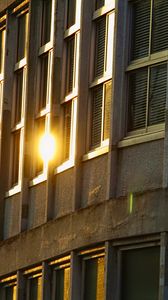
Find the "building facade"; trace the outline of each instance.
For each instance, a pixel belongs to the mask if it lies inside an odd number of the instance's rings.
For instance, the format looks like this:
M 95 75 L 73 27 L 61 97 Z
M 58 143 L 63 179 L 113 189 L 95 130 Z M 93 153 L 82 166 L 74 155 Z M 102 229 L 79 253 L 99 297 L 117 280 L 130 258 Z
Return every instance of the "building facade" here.
M 168 300 L 168 201 L 168 113 L 168 0 L 0 0 L 0 7 L 0 300 L 151 300 Z M 56 140 L 56 154 L 51 163 L 41 159 L 38 150 L 40 136 L 51 132 Z

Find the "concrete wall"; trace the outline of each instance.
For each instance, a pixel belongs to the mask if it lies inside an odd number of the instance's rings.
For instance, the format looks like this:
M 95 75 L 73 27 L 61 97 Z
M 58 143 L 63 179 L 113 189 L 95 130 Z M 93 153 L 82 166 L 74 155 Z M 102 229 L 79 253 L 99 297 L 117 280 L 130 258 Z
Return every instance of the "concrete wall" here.
M 119 150 L 118 167 L 118 179 L 117 192 L 117 196 L 124 196 L 130 192 L 138 192 L 147 190 L 156 189 L 162 187 L 163 173 L 163 155 L 164 143 L 163 139 L 158 141 L 155 141 L 132 146 L 124 148 Z
M 14 236 L 20 233 L 20 225 L 21 209 L 21 204 L 20 193 L 5 199 L 5 203 L 4 222 L 4 238 L 6 239 L 12 236 Z
M 46 182 L 39 184 L 30 188 L 29 199 L 29 204 L 28 223 L 28 228 L 33 228 L 40 225 L 44 223 L 46 219 L 45 220 L 46 212 Z
M 81 206 L 84 207 L 88 205 L 95 204 L 106 199 L 106 195 L 107 175 L 107 155 L 102 155 L 104 156 L 101 156 L 83 163 L 83 174 L 82 189 L 82 193 Z
M 129 199 L 125 198 L 114 199 L 88 207 L 89 208 L 79 210 L 66 216 L 60 217 L 34 229 L 7 240 L 0 243 L 0 253 L 1 261 L 0 276 L 19 269 L 25 268 L 29 266 L 54 257 L 59 255 L 63 255 L 74 249 L 78 249 L 82 247 L 90 246 L 103 241 L 110 240 L 117 241 L 121 238 L 128 238 L 154 234 L 158 234 L 163 231 L 168 231 L 168 221 L 167 217 L 168 203 L 167 199 L 168 195 L 168 190 L 158 190 L 158 191 L 134 195 L 133 208 L 131 213 L 129 210 Z M 8 253 L 8 263 L 6 263 L 6 253 Z
M 54 213 L 56 217 L 67 214 L 71 212 L 72 212 L 73 204 L 73 197 L 74 179 L 73 180 L 74 172 L 74 168 L 67 170 L 66 171 L 56 175 L 55 182 L 55 206 Z

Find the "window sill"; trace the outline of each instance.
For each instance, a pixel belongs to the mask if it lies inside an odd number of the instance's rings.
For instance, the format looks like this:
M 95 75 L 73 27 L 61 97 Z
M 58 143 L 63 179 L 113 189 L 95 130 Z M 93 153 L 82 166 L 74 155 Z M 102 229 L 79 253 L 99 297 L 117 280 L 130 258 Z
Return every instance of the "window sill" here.
M 54 42 L 50 41 L 49 42 L 40 47 L 38 55 L 40 56 L 46 53 L 52 49 L 53 47 L 53 43 Z
M 89 88 L 93 88 L 98 85 L 106 82 L 107 81 L 111 80 L 112 76 L 112 74 L 104 73 L 104 75 L 102 77 L 98 78 L 97 78 L 90 84 Z
M 110 11 L 115 9 L 115 0 L 111 0 L 109 1 L 105 1 L 108 3 L 104 3 L 106 4 L 102 7 L 96 10 L 93 14 L 93 20 L 94 20 L 103 15 L 106 14 Z
M 118 148 L 121 148 L 130 146 L 143 143 L 152 141 L 162 139 L 165 137 L 165 132 L 164 130 L 160 130 L 160 131 L 141 134 L 133 136 L 130 136 L 125 138 L 121 141 L 118 144 Z
M 19 184 L 14 186 L 10 189 L 10 190 L 6 192 L 5 197 L 6 198 L 10 197 L 21 192 L 21 184 Z
M 105 145 L 107 146 L 103 146 L 95 149 L 94 150 L 89 152 L 83 156 L 82 161 L 87 161 L 91 159 L 95 158 L 101 155 L 105 154 L 109 152 L 109 145 Z
M 32 187 L 41 183 L 47 180 L 47 174 L 45 173 L 41 173 L 43 174 L 40 174 L 36 177 L 32 179 L 29 183 L 29 187 Z
M 61 173 L 73 167 L 74 167 L 74 160 L 70 159 L 72 160 L 69 160 L 65 162 L 59 166 L 54 170 L 54 175 Z
M 4 74 L 2 73 L 0 73 L 0 81 L 4 80 Z
M 26 58 L 24 58 L 22 59 L 15 64 L 14 72 L 15 71 L 16 71 L 26 66 L 27 62 L 26 63 Z
M 67 29 L 66 29 L 64 34 L 64 38 L 66 38 L 74 34 L 78 31 L 80 30 L 80 25 L 81 24 L 77 23 L 73 25 Z

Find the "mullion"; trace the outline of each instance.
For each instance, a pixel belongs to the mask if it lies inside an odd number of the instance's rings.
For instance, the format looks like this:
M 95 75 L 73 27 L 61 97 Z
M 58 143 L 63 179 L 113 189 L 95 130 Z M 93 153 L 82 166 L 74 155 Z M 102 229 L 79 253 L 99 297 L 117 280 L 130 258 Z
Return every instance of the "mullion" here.
M 147 92 L 146 107 L 146 116 L 145 129 L 147 130 L 148 125 L 148 121 L 149 107 L 149 101 L 150 87 L 150 70 L 151 72 L 150 67 L 148 67 L 148 71 L 147 86 Z
M 149 41 L 149 51 L 148 55 L 152 54 L 151 53 L 152 43 L 152 34 L 153 20 L 153 14 L 154 0 L 151 0 L 151 4 L 150 19 L 150 26 Z

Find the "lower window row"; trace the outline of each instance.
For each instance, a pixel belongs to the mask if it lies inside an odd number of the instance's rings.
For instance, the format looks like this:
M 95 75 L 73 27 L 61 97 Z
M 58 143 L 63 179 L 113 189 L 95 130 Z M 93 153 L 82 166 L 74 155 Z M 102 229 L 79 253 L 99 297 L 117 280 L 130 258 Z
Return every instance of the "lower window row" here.
M 160 247 L 155 245 L 146 246 L 142 245 L 135 248 L 124 248 L 120 249 L 116 252 L 117 266 L 109 260 L 105 258 L 105 254 L 104 247 L 95 248 L 83 251 L 77 254 L 77 259 L 75 264 L 73 264 L 70 255 L 65 257 L 50 261 L 44 267 L 40 266 L 21 272 L 19 276 L 15 275 L 9 276 L 0 280 L 0 300 L 14 300 L 18 299 L 33 300 L 39 300 L 44 299 L 43 292 L 49 300 L 67 300 L 72 299 L 71 294 L 72 285 L 74 284 L 74 288 L 80 292 L 75 294 L 81 295 L 75 300 L 94 300 L 113 299 L 113 291 L 111 287 L 114 286 L 112 282 L 105 287 L 105 282 L 107 283 L 114 280 L 118 290 L 115 299 L 128 300 L 157 300 L 159 292 L 160 253 Z M 105 292 L 110 287 L 112 291 Z M 117 278 L 121 280 L 118 285 Z M 105 262 L 111 265 L 105 266 Z M 113 271 L 113 276 L 109 275 Z M 75 280 L 72 279 L 74 275 Z M 115 267 L 115 273 L 113 269 Z

